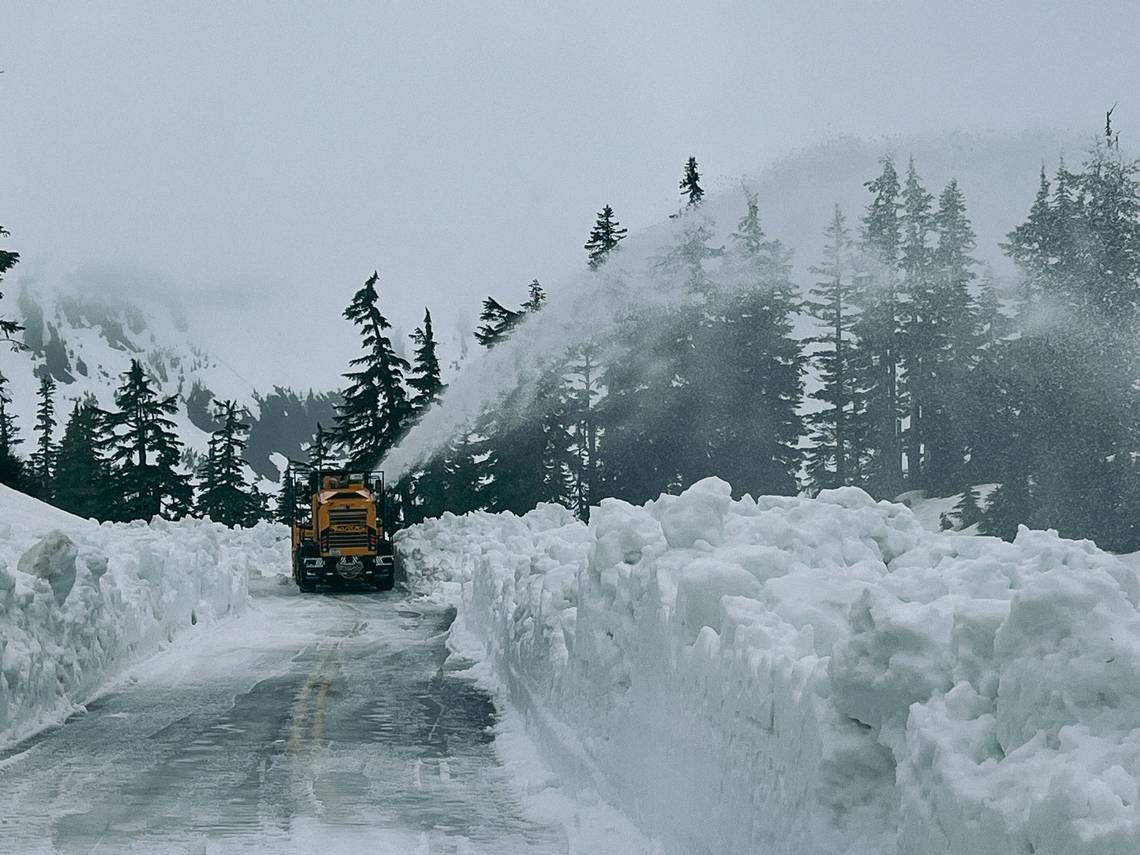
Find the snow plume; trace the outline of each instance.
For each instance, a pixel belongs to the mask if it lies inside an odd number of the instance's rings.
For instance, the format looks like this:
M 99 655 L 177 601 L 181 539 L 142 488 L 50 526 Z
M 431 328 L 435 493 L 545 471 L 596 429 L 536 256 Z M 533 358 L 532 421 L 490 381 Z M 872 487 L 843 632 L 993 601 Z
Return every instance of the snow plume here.
M 429 459 L 455 437 L 472 427 L 483 411 L 509 400 L 510 412 L 501 413 L 507 422 L 531 415 L 539 379 L 572 349 L 591 342 L 600 343 L 599 361 L 604 364 L 621 359 L 624 355 L 613 334 L 621 322 L 678 304 L 688 298 L 684 277 L 665 269 L 660 261 L 667 248 L 674 246 L 686 229 L 702 225 L 713 231 L 717 223 L 704 213 L 694 211 L 624 241 L 608 262 L 595 272 L 585 272 L 550 292 L 542 310 L 524 317 L 507 340 L 477 354 L 451 383 L 442 402 L 426 414 L 399 445 L 380 462 L 390 482 L 394 482 L 417 465 Z M 722 203 L 735 203 L 737 212 L 732 224 L 745 212 L 745 195 L 740 191 L 723 197 Z
M 449 515 L 405 530 L 396 537 L 410 584 L 458 605 L 451 641 L 463 654 L 488 664 L 565 783 L 601 795 L 631 816 L 672 855 L 936 855 L 1009 855 L 1132 855 L 1140 850 L 1140 584 L 1132 567 L 1092 545 L 1022 528 L 1014 542 L 925 529 L 907 507 L 873 500 L 855 487 L 826 491 L 817 499 L 768 497 L 732 501 L 729 484 L 708 478 L 682 493 L 637 506 L 606 498 L 585 526 L 565 509 L 547 504 L 530 513 Z
M 182 633 L 243 609 L 247 600 L 247 578 L 264 567 L 287 564 L 287 528 L 265 524 L 244 531 L 201 520 L 101 525 L 73 516 L 0 485 L 0 748 L 75 711 L 129 664 L 153 652 Z
M 879 158 L 891 154 L 900 168 L 912 154 L 927 188 L 940 188 L 951 178 L 958 178 L 978 239 L 977 257 L 992 269 L 1000 287 L 1015 277 L 1015 267 L 999 246 L 1009 230 L 1022 220 L 1035 190 L 1040 159 L 1085 146 L 1084 139 L 1028 131 L 1014 136 L 952 134 L 934 139 L 855 140 L 839 139 L 788 155 L 746 179 L 746 188 L 757 193 L 761 223 L 769 238 L 780 240 L 792 254 L 792 279 L 801 289 L 816 280 L 809 268 L 821 261 L 825 227 L 838 203 L 854 230 L 870 198 L 864 183 L 880 172 Z M 744 188 L 736 180 L 709 192 L 697 215 L 681 216 L 629 236 L 598 272 L 566 277 L 549 284 L 547 306 L 515 328 L 510 339 L 488 352 L 478 349 L 451 383 L 443 401 L 381 462 L 392 481 L 431 456 L 476 420 L 481 412 L 507 401 L 521 416 L 534 399 L 536 379 L 572 346 L 588 341 L 611 342 L 607 359 L 621 359 L 620 348 L 612 344 L 615 327 L 631 313 L 674 304 L 685 297 L 685 283 L 666 279 L 657 262 L 665 252 L 676 246 L 683 231 L 701 221 L 714 230 L 709 246 L 723 246 L 747 208 Z M 797 334 L 808 336 L 817 330 L 805 319 L 797 323 Z

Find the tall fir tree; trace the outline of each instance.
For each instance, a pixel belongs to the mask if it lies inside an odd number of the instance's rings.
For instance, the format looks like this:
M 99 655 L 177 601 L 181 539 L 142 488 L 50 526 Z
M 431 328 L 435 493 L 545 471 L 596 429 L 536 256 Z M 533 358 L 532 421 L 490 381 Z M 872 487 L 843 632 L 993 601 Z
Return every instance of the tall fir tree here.
M 672 376 L 656 355 L 662 348 L 674 319 L 658 306 L 639 306 L 616 324 L 610 347 L 620 356 L 610 356 L 600 365 L 601 384 L 605 391 L 596 408 L 596 417 L 601 437 L 598 448 L 597 481 L 601 495 L 638 503 L 651 499 L 677 483 L 676 461 L 670 458 L 662 440 L 662 424 L 667 428 L 669 411 L 675 408 L 667 381 Z
M 908 424 L 904 437 L 906 449 L 906 473 L 909 486 L 913 489 L 924 487 L 923 477 L 926 423 L 931 396 L 937 381 L 934 353 L 942 344 L 931 341 L 931 337 L 940 337 L 944 332 L 935 314 L 936 286 L 933 279 L 931 237 L 933 228 L 932 195 L 922 186 L 912 157 L 909 162 L 900 197 L 900 282 L 898 306 L 898 365 L 901 372 L 896 388 L 900 406 L 907 415 Z
M 0 341 L 8 342 L 16 347 L 15 337 L 23 328 L 20 324 L 11 319 L 0 316 Z M 0 283 L 3 282 L 4 275 L 14 267 L 19 261 L 20 255 L 14 251 L 0 248 Z M 0 226 L 0 240 L 7 237 L 11 234 L 2 226 Z M 0 300 L 4 295 L 0 293 Z
M 1022 272 L 1019 305 L 1026 308 L 1038 305 L 1043 293 L 1048 290 L 1047 279 L 1049 275 L 1056 232 L 1051 203 L 1051 187 L 1043 163 L 1040 172 L 1038 190 L 1025 222 L 1015 228 L 1008 236 L 1008 241 L 1002 244 L 1002 248 L 1019 266 Z
M 903 487 L 900 435 L 902 408 L 899 392 L 899 327 L 901 298 L 898 277 L 901 241 L 900 208 L 900 184 L 892 159 L 883 158 L 881 175 L 865 184 L 873 197 L 866 211 L 862 225 L 861 247 L 865 261 L 860 274 L 856 296 L 859 315 L 854 331 L 859 342 L 855 371 L 866 398 L 869 457 L 865 469 L 865 485 L 876 497 L 894 497 Z
M 407 385 L 414 391 L 410 401 L 413 412 L 419 415 L 439 400 L 446 388 L 441 379 L 441 371 L 437 351 L 437 343 L 434 336 L 430 311 L 426 309 L 423 324 L 414 331 L 411 337 L 414 348 L 413 363 Z
M 11 411 L 12 399 L 9 389 L 7 377 L 0 371 L 0 483 L 16 489 L 24 489 L 26 477 L 24 463 L 16 452 L 16 447 L 22 443 L 16 423 L 16 417 Z
M 30 464 L 37 494 L 46 501 L 53 496 L 52 479 L 54 468 L 55 450 L 54 433 L 58 423 L 55 417 L 55 407 L 54 396 L 56 385 L 52 377 L 45 372 L 42 376 L 38 388 L 38 398 L 35 427 L 36 439 L 36 449 L 31 456 Z
M 745 213 L 734 232 L 725 258 L 724 273 L 728 287 L 719 295 L 717 313 L 724 321 L 708 327 L 714 338 L 702 344 L 698 358 L 707 367 L 705 380 L 697 384 L 709 412 L 720 411 L 723 419 L 719 442 L 711 449 L 708 473 L 692 472 L 687 482 L 706 474 L 717 474 L 729 480 L 739 493 L 793 495 L 797 490 L 797 476 L 803 459 L 798 444 L 804 428 L 799 412 L 803 388 L 804 361 L 801 344 L 793 334 L 793 318 L 802 306 L 791 277 L 791 253 L 777 240 L 767 238 L 761 226 L 757 197 L 749 193 Z
M 969 365 L 967 409 L 964 417 L 967 427 L 966 439 L 968 460 L 965 470 L 965 483 L 974 484 L 1001 481 L 1010 449 L 1009 426 L 1021 422 L 1016 413 L 1016 398 L 1011 389 L 1007 363 L 1013 322 L 1004 311 L 994 285 L 992 273 L 987 270 L 978 280 L 976 297 L 974 301 L 976 315 L 974 357 Z
M 398 487 L 398 491 L 407 497 L 404 509 L 405 524 L 415 524 L 429 517 L 437 517 L 448 509 L 446 492 L 447 484 L 446 460 L 442 452 L 435 455 L 415 470 L 409 473 Z M 411 337 L 414 347 L 414 358 L 408 385 L 414 392 L 411 402 L 416 419 L 438 401 L 446 388 L 442 380 L 430 312 L 426 310 L 423 325 L 415 330 Z
M 601 380 L 600 347 L 597 342 L 589 341 L 570 350 L 564 374 L 567 385 L 567 415 L 572 437 L 573 465 L 572 489 L 576 514 L 582 519 L 588 522 L 591 505 L 598 499 L 599 477 L 599 438 L 600 430 L 598 408 L 603 395 Z
M 290 461 L 284 473 L 284 479 L 276 497 L 276 503 L 273 518 L 277 523 L 288 526 L 292 526 L 294 519 L 294 505 L 298 498 L 294 484 L 294 465 Z
M 852 238 L 840 208 L 837 204 L 826 230 L 823 262 L 811 270 L 819 279 L 808 295 L 807 310 L 820 324 L 823 331 L 808 342 L 816 347 L 813 357 L 822 386 L 811 396 L 825 406 L 807 417 L 812 445 L 806 456 L 807 475 L 815 490 L 863 483 L 863 464 L 866 458 L 866 411 L 853 368 L 855 344 L 853 330 L 857 319 L 853 278 Z
M 483 460 L 482 445 L 471 430 L 463 430 L 447 446 L 442 455 L 444 474 L 443 489 L 444 509 L 457 514 L 486 509 L 488 505 L 486 497 L 486 468 Z
M 922 357 L 917 361 L 924 371 L 920 393 L 923 466 L 921 487 L 937 495 L 954 494 L 968 486 L 968 461 L 975 408 L 971 405 L 978 393 L 975 382 L 985 340 L 978 306 L 973 291 L 977 261 L 971 256 L 975 246 L 975 234 L 966 212 L 965 199 L 955 180 L 951 180 L 941 194 L 932 221 L 936 244 L 931 253 L 930 288 L 924 295 L 928 301 L 918 309 L 925 322 L 917 327 L 926 337 L 913 343 Z
M 694 209 L 700 206 L 703 200 L 704 192 L 700 184 L 700 178 L 697 161 L 694 156 L 690 156 L 686 163 L 683 176 L 679 185 L 686 209 Z
M 1097 323 L 1114 334 L 1134 339 L 1140 304 L 1140 195 L 1137 190 L 1140 179 L 1140 161 L 1125 157 L 1112 130 L 1111 110 L 1106 118 L 1105 139 L 1097 145 L 1085 166 L 1079 182 L 1084 226 L 1080 234 L 1083 288 L 1080 302 L 1085 313 Z
M 200 486 L 196 501 L 196 511 L 203 516 L 230 527 L 250 527 L 263 518 L 263 501 L 255 486 L 248 483 L 245 476 L 243 455 L 249 433 L 248 414 L 241 409 L 234 400 L 215 402 L 213 417 L 218 427 L 210 436 L 207 456 L 199 472 Z
M 321 423 L 317 422 L 315 431 L 310 441 L 302 446 L 306 455 L 308 465 L 316 471 L 324 470 L 330 463 L 332 454 L 332 444 L 334 437 L 332 432 L 325 429 Z
M 344 448 L 352 468 L 373 466 L 398 442 L 409 422 L 412 410 L 404 384 L 405 373 L 410 369 L 409 363 L 397 354 L 387 333 L 392 326 L 380 311 L 377 287 L 378 273 L 374 272 L 354 296 L 343 316 L 358 326 L 362 332 L 364 354 L 349 363 L 355 369 L 344 375 L 349 382 L 336 416 L 336 432 L 338 441 Z
M 535 376 L 512 391 L 481 415 L 475 430 L 484 438 L 476 447 L 475 455 L 484 457 L 482 465 L 488 476 L 462 488 L 457 477 L 471 475 L 462 458 L 447 466 L 450 480 L 461 490 L 470 490 L 470 499 L 491 510 L 521 513 L 544 501 L 572 504 L 570 480 L 572 452 L 566 420 L 567 404 L 559 366 L 540 366 Z M 485 305 L 493 304 L 501 309 L 494 316 L 483 314 L 484 326 L 476 338 L 488 349 L 507 337 L 521 319 L 542 309 L 547 298 L 538 280 L 534 280 L 529 289 L 528 298 L 518 310 L 509 310 L 489 298 Z M 466 455 L 469 450 L 464 446 L 460 453 Z
M 129 370 L 122 375 L 123 384 L 115 391 L 116 410 L 107 417 L 112 434 L 108 442 L 115 498 L 114 518 L 122 520 L 148 519 L 157 516 L 176 520 L 190 511 L 192 493 L 189 476 L 178 471 L 182 456 L 183 446 L 177 434 L 176 424 L 171 418 L 178 410 L 178 396 L 160 397 L 139 361 L 132 358 Z
M 112 492 L 111 473 L 107 457 L 109 438 L 107 422 L 108 414 L 100 410 L 94 398 L 88 395 L 75 404 L 67 421 L 57 453 L 53 503 L 63 509 L 82 517 L 104 519 L 114 516 L 111 512 L 117 501 Z
M 599 268 L 627 235 L 627 229 L 623 228 L 616 219 L 611 206 L 607 203 L 597 217 L 595 224 L 589 234 L 588 239 L 584 247 L 588 255 L 588 265 L 591 270 L 595 270 Z
M 655 261 L 653 270 L 667 299 L 633 306 L 615 329 L 611 348 L 622 355 L 607 357 L 600 374 L 605 393 L 595 412 L 603 439 L 599 445 L 598 481 L 604 495 L 642 503 L 664 492 L 678 490 L 695 478 L 694 472 L 709 473 L 711 449 L 721 443 L 721 431 L 702 430 L 714 417 L 700 396 L 710 391 L 705 375 L 710 364 L 696 360 L 697 350 L 718 339 L 715 330 L 723 330 L 723 318 L 716 303 L 718 287 L 706 268 L 707 260 L 723 255 L 723 249 L 711 245 L 714 234 L 707 218 L 695 217 L 687 220 L 674 243 Z M 693 414 L 702 417 L 698 425 Z

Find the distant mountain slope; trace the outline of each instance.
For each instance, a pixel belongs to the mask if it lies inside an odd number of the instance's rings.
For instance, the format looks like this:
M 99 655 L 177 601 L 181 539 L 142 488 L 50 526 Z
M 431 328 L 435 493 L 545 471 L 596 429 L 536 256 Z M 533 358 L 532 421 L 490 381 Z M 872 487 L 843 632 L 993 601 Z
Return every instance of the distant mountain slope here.
M 275 453 L 296 457 L 318 421 L 331 423 L 335 397 L 318 393 L 298 394 L 279 386 L 261 394 L 228 365 L 200 345 L 180 305 L 166 298 L 156 298 L 148 305 L 121 297 L 21 282 L 6 304 L 24 327 L 22 351 L 0 353 L 0 370 L 9 378 L 25 454 L 31 444 L 38 383 L 46 373 L 57 382 L 56 403 L 60 432 L 73 403 L 90 393 L 105 407 L 113 406 L 114 391 L 133 358 L 141 361 L 165 395 L 177 395 L 183 403 L 177 421 L 181 437 L 192 452 L 203 453 L 213 424 L 209 405 L 212 399 L 233 399 L 249 409 L 254 421 L 246 459 L 260 477 L 275 480 L 279 474 L 269 458 Z

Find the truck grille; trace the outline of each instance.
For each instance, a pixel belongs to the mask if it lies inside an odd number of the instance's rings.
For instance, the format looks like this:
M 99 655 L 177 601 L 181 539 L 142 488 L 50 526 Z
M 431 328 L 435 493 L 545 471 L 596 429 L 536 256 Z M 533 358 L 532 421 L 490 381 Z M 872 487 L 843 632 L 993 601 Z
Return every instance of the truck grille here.
M 368 510 L 362 507 L 350 507 L 348 508 L 330 508 L 328 513 L 329 517 L 329 528 L 322 533 L 323 549 L 369 549 Z
M 362 547 L 367 548 L 369 545 L 369 539 L 367 529 L 359 532 L 329 532 L 327 541 L 330 548 L 341 548 Z
M 362 508 L 345 508 L 341 509 L 329 509 L 329 520 L 331 525 L 355 525 L 366 526 L 368 514 L 366 509 Z

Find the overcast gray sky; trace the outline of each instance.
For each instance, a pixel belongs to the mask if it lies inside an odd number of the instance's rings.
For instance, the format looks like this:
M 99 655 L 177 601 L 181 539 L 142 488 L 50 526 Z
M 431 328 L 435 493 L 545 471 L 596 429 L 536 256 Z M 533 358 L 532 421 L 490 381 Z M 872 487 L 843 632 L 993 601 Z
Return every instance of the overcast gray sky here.
M 686 155 L 698 155 L 710 185 L 725 184 L 798 147 L 839 135 L 934 134 L 944 129 L 1095 131 L 1108 104 L 1118 100 L 1117 125 L 1128 139 L 1140 136 L 1140 14 L 1135 3 L 759 2 L 270 3 L 0 2 L 0 217 L 30 272 L 60 278 L 81 269 L 131 270 L 137 280 L 227 302 L 237 294 L 280 295 L 269 317 L 335 319 L 351 293 L 374 267 L 381 269 L 391 315 L 408 332 L 427 303 L 447 326 L 472 318 L 484 293 L 520 300 L 532 276 L 549 282 L 583 263 L 582 243 L 598 209 L 608 201 L 631 229 L 655 223 L 677 206 L 676 185 Z

